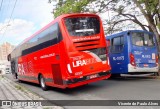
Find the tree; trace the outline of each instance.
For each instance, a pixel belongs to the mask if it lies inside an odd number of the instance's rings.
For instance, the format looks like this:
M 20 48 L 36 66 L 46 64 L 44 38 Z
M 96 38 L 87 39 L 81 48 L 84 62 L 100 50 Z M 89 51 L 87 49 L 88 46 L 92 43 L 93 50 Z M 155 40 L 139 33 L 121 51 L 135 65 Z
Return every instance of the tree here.
M 132 27 L 136 27 L 134 26 L 133 25 L 138 25 L 144 30 L 151 30 L 147 25 L 142 24 L 142 22 L 138 20 L 138 17 L 136 16 L 140 16 L 141 13 L 138 13 L 140 12 L 133 10 L 137 7 L 129 0 L 109 0 L 105 1 L 101 0 L 67 0 L 60 6 L 58 5 L 54 11 L 53 13 L 55 17 L 56 17 L 64 13 L 82 12 L 102 13 L 106 12 L 108 10 L 113 12 L 116 13 L 110 20 L 106 19 L 104 22 L 105 25 L 110 25 L 105 29 L 106 31 L 106 33 L 112 33 L 116 31 L 121 31 L 123 26 L 130 27 L 128 26 L 132 23 L 124 23 L 129 25 L 126 25 L 122 26 L 124 22 L 131 21 L 135 24 L 132 24 Z M 130 7 L 132 11 L 127 13 L 126 9 L 127 11 Z M 133 14 L 130 14 L 131 13 Z
M 123 27 L 132 27 L 132 29 L 135 29 L 139 27 L 144 30 L 148 30 L 152 31 L 150 27 L 147 25 L 145 23 L 142 19 L 144 19 L 141 12 L 138 11 L 136 6 L 132 1 L 128 0 L 108 0 L 108 2 L 100 2 L 98 13 L 103 13 L 109 11 L 115 14 L 111 16 L 111 18 L 105 20 L 105 25 L 109 25 L 109 27 L 107 29 L 107 33 L 112 33 L 117 31 L 121 31 L 125 28 Z M 101 0 L 97 1 L 98 2 Z M 109 15 L 108 17 L 110 17 Z
M 86 6 L 91 2 L 95 0 L 60 0 L 57 5 L 53 12 L 54 16 L 55 17 L 56 17 L 62 14 L 72 13 L 76 13 L 83 12 L 85 6 Z M 49 0 L 49 2 L 52 2 L 54 0 Z
M 104 21 L 104 25 L 106 32 L 106 34 L 110 34 L 114 32 L 121 31 L 122 31 L 124 27 L 129 27 L 136 28 L 140 27 L 141 29 L 146 30 L 153 32 L 156 36 L 159 47 L 160 45 L 160 36 L 158 32 L 160 29 L 160 0 L 131 0 L 133 1 L 127 0 L 64 0 L 66 1 L 62 0 L 60 1 L 61 5 L 57 5 L 56 9 L 53 12 L 54 16 L 56 16 L 56 17 L 64 13 L 86 12 L 88 12 L 98 13 L 99 14 L 108 12 L 108 16 L 107 14 L 106 16 L 106 19 Z M 114 14 L 111 16 L 110 17 L 109 13 L 110 13 Z M 138 9 L 139 7 L 139 11 Z M 147 23 L 148 21 L 148 25 Z
M 133 0 L 133 1 L 137 6 L 143 14 L 147 21 L 151 29 L 154 33 L 156 36 L 159 48 L 159 52 L 160 50 L 160 35 L 158 31 L 160 31 L 160 0 Z

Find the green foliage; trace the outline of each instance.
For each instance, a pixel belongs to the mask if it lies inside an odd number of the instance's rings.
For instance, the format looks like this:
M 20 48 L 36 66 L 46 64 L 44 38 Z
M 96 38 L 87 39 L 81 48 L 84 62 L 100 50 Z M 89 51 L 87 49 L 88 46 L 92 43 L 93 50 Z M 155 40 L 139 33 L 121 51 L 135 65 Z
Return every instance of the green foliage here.
M 157 26 L 160 31 L 160 23 L 158 23 Z
M 141 18 L 145 18 L 144 14 L 136 9 L 137 7 L 134 1 L 138 1 L 139 3 L 142 7 L 149 19 L 146 19 L 149 23 L 150 22 L 156 26 L 157 26 L 157 29 L 160 29 L 160 7 L 158 6 L 159 0 L 59 0 L 59 1 L 55 6 L 53 11 L 54 17 L 56 17 L 62 14 L 72 13 L 87 12 L 102 13 L 106 13 L 106 18 L 105 18 L 103 23 L 105 27 L 105 31 L 110 34 L 111 33 L 115 32 L 120 31 L 125 27 L 130 29 L 136 29 L 137 27 L 138 26 L 142 28 L 144 30 L 148 30 L 152 32 L 154 31 L 152 30 L 150 25 L 145 24 L 145 19 L 143 19 Z M 49 2 L 52 2 L 57 0 L 49 0 Z M 115 14 L 112 16 L 110 16 L 112 12 Z M 130 25 L 126 22 L 132 22 Z
M 160 37 L 160 33 L 159 35 L 158 30 L 160 30 L 160 2 L 159 4 L 160 0 L 134 0 L 134 1 L 137 5 L 147 20 L 149 24 L 149 25 L 156 36 L 158 44 L 160 46 L 160 41 L 159 43 Z M 159 51 L 160 51 L 160 47 L 159 47 Z
M 15 85 L 15 88 L 19 90 L 22 90 L 23 88 L 21 86 L 17 85 Z
M 141 4 L 145 4 L 145 8 L 147 12 L 153 12 L 157 11 L 157 7 L 158 7 L 159 0 L 139 0 L 140 5 Z
M 53 13 L 55 17 L 56 17 L 62 14 L 73 13 L 78 13 L 83 11 L 84 7 L 88 5 L 90 1 L 93 1 L 91 0 L 66 0 L 64 4 L 60 5 L 59 4 L 59 8 L 58 6 L 57 8 L 54 13 Z
M 159 0 L 139 0 L 139 3 L 142 5 L 144 5 L 144 9 L 146 13 L 146 14 L 152 16 L 150 17 L 154 22 L 154 17 L 156 17 L 156 24 L 155 24 L 158 28 L 160 31 L 160 23 L 159 25 L 160 21 L 160 17 L 158 16 L 160 16 L 160 12 L 158 11 L 160 11 Z

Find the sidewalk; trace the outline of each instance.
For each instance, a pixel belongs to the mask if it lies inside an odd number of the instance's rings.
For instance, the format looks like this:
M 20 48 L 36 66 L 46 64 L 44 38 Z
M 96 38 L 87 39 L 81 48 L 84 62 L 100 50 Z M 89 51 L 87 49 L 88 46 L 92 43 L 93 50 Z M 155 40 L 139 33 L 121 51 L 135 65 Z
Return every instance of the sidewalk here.
M 45 100 L 45 99 L 35 94 L 28 90 L 24 87 L 23 87 L 11 80 L 10 80 L 2 75 L 0 75 L 0 100 L 4 100 L 2 101 L 7 100 L 7 101 L 10 100 Z M 29 107 L 29 109 L 64 109 L 62 107 L 56 106 L 45 106 L 43 107 L 33 107 L 35 108 Z M 16 108 L 12 107 L 8 108 L 8 106 L 7 109 L 23 109 L 28 109 L 27 107 L 20 107 L 22 108 L 18 107 Z M 6 108 L 4 108 L 3 106 L 1 107 L 0 108 L 1 109 L 1 108 L 4 109 L 6 109 Z

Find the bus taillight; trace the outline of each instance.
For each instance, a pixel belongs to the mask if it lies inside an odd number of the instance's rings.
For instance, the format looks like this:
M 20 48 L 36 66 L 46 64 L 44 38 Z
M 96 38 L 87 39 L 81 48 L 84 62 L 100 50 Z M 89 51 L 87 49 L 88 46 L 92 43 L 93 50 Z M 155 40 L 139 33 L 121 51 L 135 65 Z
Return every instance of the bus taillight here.
M 107 55 L 107 59 L 108 65 L 110 65 L 109 56 L 110 55 Z
M 158 62 L 159 58 L 157 54 L 156 59 L 156 64 L 158 67 Z
M 72 70 L 70 64 L 67 64 L 67 68 L 69 73 L 72 74 Z
M 110 40 L 107 40 L 107 55 L 110 51 Z
M 135 61 L 134 55 L 131 53 L 130 56 L 130 61 L 131 65 L 136 66 Z

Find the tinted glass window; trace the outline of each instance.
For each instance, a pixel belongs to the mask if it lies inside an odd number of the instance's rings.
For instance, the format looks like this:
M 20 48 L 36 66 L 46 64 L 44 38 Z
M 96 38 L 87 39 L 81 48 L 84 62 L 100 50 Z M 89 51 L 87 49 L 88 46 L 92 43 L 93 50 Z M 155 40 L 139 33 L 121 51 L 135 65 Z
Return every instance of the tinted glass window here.
M 57 43 L 57 40 L 59 32 L 59 27 L 57 22 L 56 24 L 55 24 L 43 31 L 39 34 L 32 38 L 27 42 L 28 47 L 26 48 L 31 48 L 36 46 L 40 44 L 42 44 L 48 42 L 47 44 L 50 44 L 48 43 L 52 44 L 52 41 L 54 45 L 55 44 Z
M 65 20 L 65 24 L 70 35 L 71 36 L 88 36 L 92 35 L 97 34 L 100 32 L 100 22 L 98 18 L 94 17 L 79 17 L 77 18 L 66 18 Z
M 22 55 L 25 55 L 36 51 L 42 49 L 53 45 L 56 44 L 62 40 L 62 36 L 58 23 L 55 23 L 55 24 L 44 30 L 40 33 L 34 37 L 32 38 L 27 42 L 24 44 L 27 44 L 27 48 L 26 46 L 24 50 L 22 50 Z
M 120 45 L 121 41 L 120 42 L 120 37 L 116 37 L 118 38 L 113 38 L 113 45 L 115 46 L 116 45 Z
M 153 36 L 145 33 L 132 33 L 132 44 L 138 46 L 154 46 L 155 44 L 154 43 Z
M 53 25 L 47 29 L 42 32 L 38 37 L 38 43 L 40 44 L 50 40 L 54 40 L 56 44 L 58 36 L 58 23 L 57 23 Z
M 122 52 L 122 51 L 124 47 L 124 36 L 118 36 L 120 37 L 116 37 L 112 39 L 112 42 L 110 52 L 115 53 L 117 53 Z
M 38 37 L 38 35 L 37 35 L 31 39 L 27 42 L 27 48 L 30 48 L 37 45 Z

